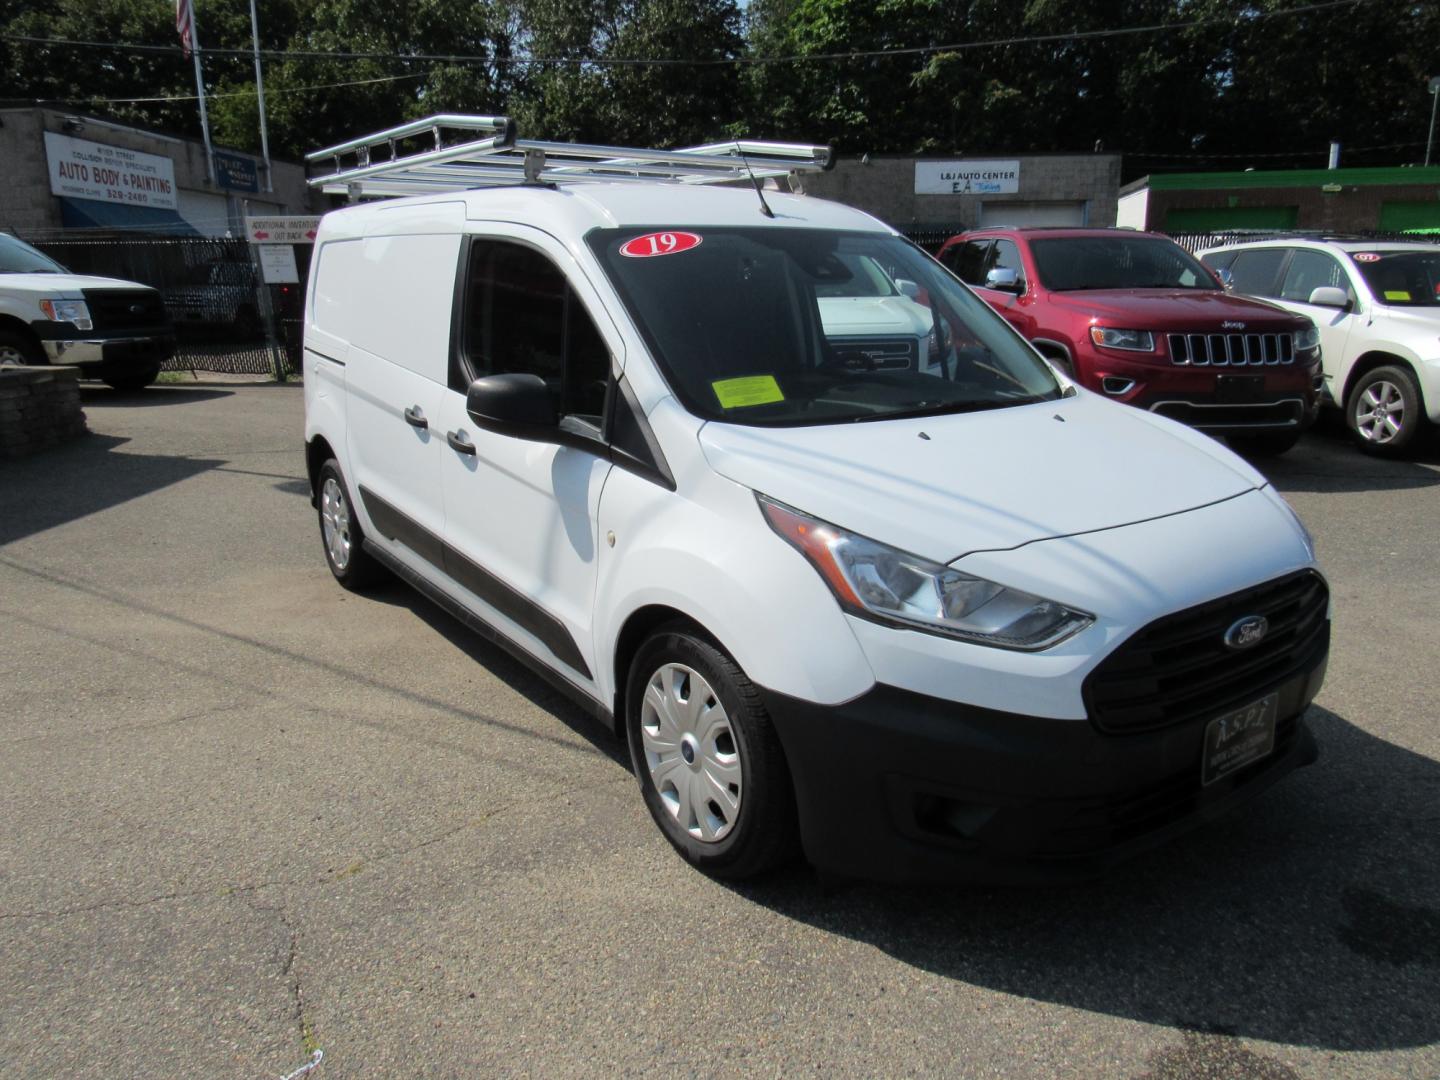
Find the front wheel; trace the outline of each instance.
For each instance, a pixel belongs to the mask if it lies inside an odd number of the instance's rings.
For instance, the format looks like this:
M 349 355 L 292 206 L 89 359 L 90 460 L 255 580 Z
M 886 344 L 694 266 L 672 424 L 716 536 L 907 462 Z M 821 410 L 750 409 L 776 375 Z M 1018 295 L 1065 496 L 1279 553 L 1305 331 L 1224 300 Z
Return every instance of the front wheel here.
M 1414 441 L 1425 424 L 1421 395 L 1413 375 L 1406 368 L 1386 365 L 1368 372 L 1355 384 L 1345 408 L 1348 426 L 1363 450 L 1382 455 L 1397 455 L 1404 452 Z
M 137 391 L 148 387 L 157 380 L 160 370 L 160 363 L 139 368 L 113 369 L 102 367 L 100 374 L 101 380 L 114 389 L 121 391 Z
M 641 646 L 630 668 L 626 697 L 626 719 L 632 762 L 646 805 L 669 842 L 693 865 L 712 876 L 733 879 L 748 878 L 780 865 L 795 854 L 797 831 L 793 793 L 781 746 L 757 690 L 734 661 L 712 643 L 684 628 L 658 631 Z

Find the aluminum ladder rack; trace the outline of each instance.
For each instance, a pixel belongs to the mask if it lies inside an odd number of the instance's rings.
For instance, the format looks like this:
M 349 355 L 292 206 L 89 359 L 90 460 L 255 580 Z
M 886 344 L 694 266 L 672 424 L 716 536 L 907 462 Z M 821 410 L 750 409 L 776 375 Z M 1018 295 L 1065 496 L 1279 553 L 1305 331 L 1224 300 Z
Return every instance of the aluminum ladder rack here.
M 834 165 L 833 151 L 828 146 L 739 140 L 673 150 L 646 149 L 517 139 L 510 117 L 440 114 L 367 135 L 305 155 L 307 163 L 325 171 L 309 177 L 308 184 L 325 192 L 357 198 L 420 195 L 490 186 L 567 183 L 600 180 L 625 182 L 648 181 L 702 184 L 742 181 L 826 170 Z M 403 144 L 422 138 L 431 140 L 431 148 L 406 151 Z

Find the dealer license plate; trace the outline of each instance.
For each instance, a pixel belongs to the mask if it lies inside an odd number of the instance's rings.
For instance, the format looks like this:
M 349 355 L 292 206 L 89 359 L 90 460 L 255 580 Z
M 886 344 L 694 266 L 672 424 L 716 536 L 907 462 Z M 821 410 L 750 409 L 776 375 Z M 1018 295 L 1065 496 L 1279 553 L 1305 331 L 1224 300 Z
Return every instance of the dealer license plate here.
M 1212 719 L 1206 727 L 1202 768 L 1202 784 L 1207 785 L 1270 754 L 1274 748 L 1278 693 L 1274 693 L 1248 706 Z
M 1260 397 L 1264 389 L 1265 377 L 1261 375 L 1226 375 L 1217 376 L 1216 395 L 1217 402 L 1230 404 L 1253 403 Z

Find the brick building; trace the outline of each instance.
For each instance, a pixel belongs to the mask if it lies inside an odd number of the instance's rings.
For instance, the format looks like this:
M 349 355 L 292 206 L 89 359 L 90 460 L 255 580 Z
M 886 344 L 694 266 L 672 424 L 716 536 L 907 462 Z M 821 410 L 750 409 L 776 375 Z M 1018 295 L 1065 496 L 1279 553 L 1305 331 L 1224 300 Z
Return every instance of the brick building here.
M 1337 232 L 1440 230 L 1440 167 L 1370 167 L 1354 168 L 1147 175 L 1120 190 L 1117 224 L 1174 233 L 1197 233 L 1233 230 L 1311 230 Z
M 210 182 L 202 142 L 116 124 L 104 119 L 51 108 L 0 109 L 0 230 L 31 238 L 62 236 L 81 230 L 103 230 L 110 234 L 220 237 L 243 234 L 243 215 L 313 214 L 324 208 L 305 186 L 303 165 L 273 161 L 273 185 L 267 185 L 262 161 L 258 157 L 217 148 L 217 181 Z
M 831 172 L 804 175 L 804 190 L 809 194 L 850 204 L 866 211 L 901 231 L 951 230 L 989 225 L 1080 225 L 1103 226 L 1114 225 L 1121 164 L 1120 155 L 1098 154 L 1053 154 L 928 157 L 877 155 L 841 159 Z

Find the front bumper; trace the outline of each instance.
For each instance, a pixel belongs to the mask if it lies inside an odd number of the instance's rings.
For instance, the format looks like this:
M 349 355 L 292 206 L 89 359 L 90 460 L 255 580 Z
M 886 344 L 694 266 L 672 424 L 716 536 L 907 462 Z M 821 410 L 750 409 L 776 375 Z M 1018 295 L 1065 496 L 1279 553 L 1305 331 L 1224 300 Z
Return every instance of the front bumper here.
M 1319 406 L 1322 381 L 1318 350 L 1286 365 L 1174 365 L 1162 356 L 1148 356 L 1142 360 L 1110 350 L 1090 349 L 1076 359 L 1082 385 L 1110 399 L 1158 413 L 1215 435 L 1306 427 L 1314 420 Z M 1256 382 L 1238 385 L 1235 377 Z
M 173 329 L 164 325 L 110 332 L 82 331 L 70 324 L 39 321 L 30 324 L 40 340 L 49 363 L 76 366 L 104 365 L 113 369 L 123 370 L 148 367 L 162 363 L 174 353 L 176 341 Z
M 1202 743 L 1208 718 L 1137 734 L 1106 735 L 1085 720 L 1043 719 L 966 705 L 883 685 L 841 706 L 821 706 L 771 692 L 764 693 L 793 777 L 806 856 L 819 870 L 838 875 L 887 880 L 961 879 L 990 882 L 1036 882 L 1089 877 L 1113 864 L 1231 810 L 1318 755 L 1302 715 L 1323 681 L 1328 649 L 1321 649 L 1306 667 L 1265 692 L 1279 693 L 1275 746 L 1269 756 L 1207 786 L 1201 784 Z

